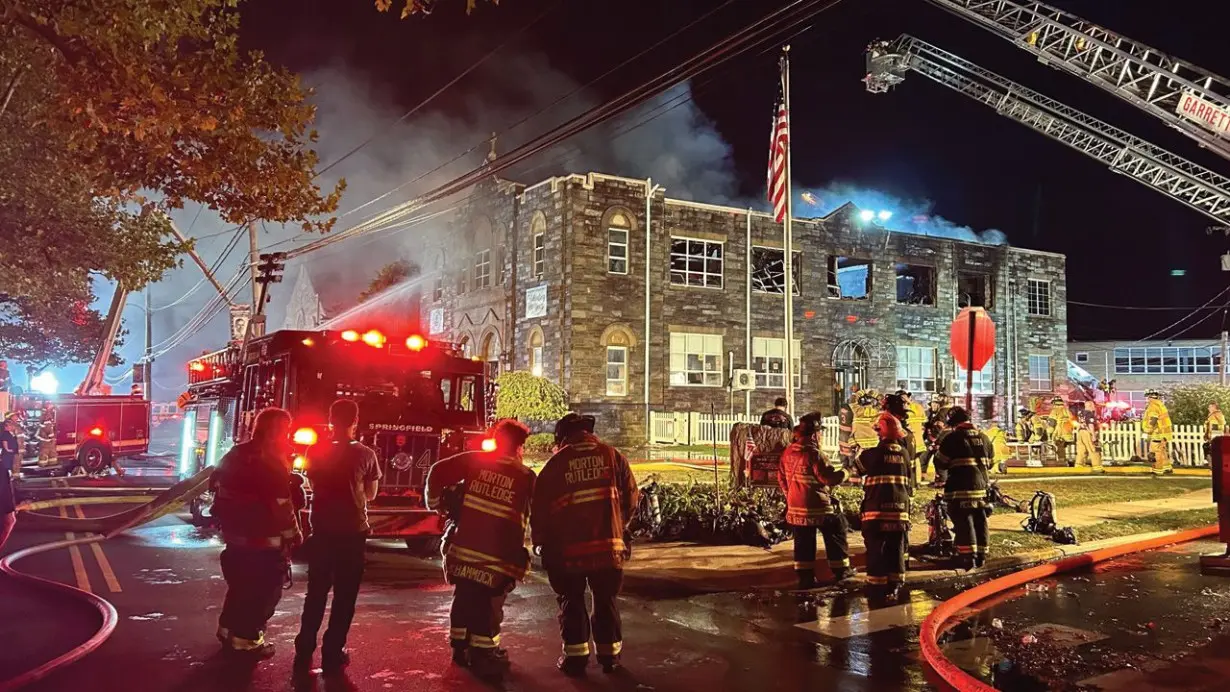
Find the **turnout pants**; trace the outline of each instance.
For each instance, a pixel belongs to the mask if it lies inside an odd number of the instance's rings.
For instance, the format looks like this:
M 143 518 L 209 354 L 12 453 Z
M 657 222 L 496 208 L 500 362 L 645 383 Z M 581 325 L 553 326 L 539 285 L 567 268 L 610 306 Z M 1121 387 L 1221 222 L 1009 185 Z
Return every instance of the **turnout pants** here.
M 228 587 L 219 621 L 219 627 L 229 634 L 232 646 L 237 649 L 254 648 L 264 643 L 264 630 L 282 596 L 286 570 L 286 562 L 281 550 L 276 548 L 248 548 L 227 546 L 221 554 L 221 568 Z
M 900 531 L 882 531 L 874 530 L 864 530 L 863 535 L 866 548 L 866 564 L 868 583 L 873 585 L 894 587 L 905 583 L 908 534 Z
M 817 530 L 823 538 L 828 566 L 835 574 L 850 567 L 847 533 L 847 523 L 844 516 L 834 513 L 824 517 L 820 526 L 791 526 L 794 537 L 794 566 L 801 587 L 807 588 L 814 585 L 817 547 Z
M 1094 442 L 1092 432 L 1088 430 L 1081 430 L 1077 432 L 1076 443 L 1076 466 L 1091 466 L 1096 470 L 1102 468 L 1102 456 Z
M 1062 464 L 1067 464 L 1067 449 L 1068 441 L 1060 438 L 1056 438 L 1052 441 L 1055 447 L 1057 461 Z
M 1149 443 L 1149 449 L 1153 462 L 1152 473 L 1156 475 L 1172 471 L 1173 467 L 1172 461 L 1169 454 L 1169 440 L 1155 440 L 1151 439 Z
M 590 653 L 590 640 L 592 635 L 598 661 L 605 663 L 618 661 L 622 650 L 622 627 L 616 599 L 622 585 L 623 570 L 612 569 L 583 573 L 570 573 L 557 569 L 548 569 L 548 576 L 551 587 L 557 595 L 560 610 L 558 618 L 565 657 L 587 660 Z M 586 602 L 586 585 L 592 593 L 593 607 L 591 618 Z
M 973 558 L 976 564 L 980 564 L 985 558 L 989 541 L 989 535 L 987 510 L 983 508 L 969 509 L 949 506 L 949 513 L 954 525 L 954 545 L 959 556 Z
M 322 623 L 330 590 L 333 594 L 328 626 L 323 638 L 322 649 L 324 659 L 337 659 L 341 657 L 353 618 L 365 564 L 366 533 L 336 535 L 314 534 L 307 544 L 308 562 L 308 583 L 299 633 L 295 641 L 296 654 L 311 657 L 316 648 L 317 634 Z
M 462 578 L 456 578 L 454 595 L 450 611 L 450 645 L 454 648 L 472 647 L 475 653 L 481 652 L 492 653 L 498 648 L 502 621 L 504 616 L 503 608 L 511 581 L 490 587 Z

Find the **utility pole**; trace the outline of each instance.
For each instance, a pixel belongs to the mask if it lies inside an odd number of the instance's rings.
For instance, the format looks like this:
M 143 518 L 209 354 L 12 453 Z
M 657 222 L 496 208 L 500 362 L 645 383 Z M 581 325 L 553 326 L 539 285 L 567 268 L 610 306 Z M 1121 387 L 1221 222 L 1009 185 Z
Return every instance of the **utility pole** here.
M 1223 330 L 1220 337 L 1220 360 L 1221 364 L 1220 371 L 1220 383 L 1223 387 L 1227 385 L 1227 365 L 1226 358 L 1228 342 L 1228 338 L 1230 338 L 1230 332 Z
M 152 400 L 152 365 L 153 361 L 152 348 L 152 309 L 150 288 L 147 286 L 144 291 L 144 355 L 141 365 L 143 380 L 143 393 L 146 400 Z
M 249 241 L 249 259 L 252 287 L 252 302 L 253 316 L 259 312 L 258 301 L 260 294 L 258 279 L 258 263 L 260 259 L 257 239 L 255 221 L 249 221 L 247 225 Z

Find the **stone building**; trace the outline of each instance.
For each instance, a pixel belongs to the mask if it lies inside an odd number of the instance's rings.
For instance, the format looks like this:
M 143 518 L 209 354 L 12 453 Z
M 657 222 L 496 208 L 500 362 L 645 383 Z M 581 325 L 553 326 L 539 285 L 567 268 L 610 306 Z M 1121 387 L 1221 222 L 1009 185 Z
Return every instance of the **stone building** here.
M 604 432 L 629 440 L 646 439 L 647 411 L 760 412 L 784 392 L 782 228 L 763 212 L 673 199 L 646 181 L 593 173 L 550 178 L 529 186 L 496 180 L 479 186 L 460 208 L 446 230 L 415 244 L 426 248 L 421 310 L 431 336 L 459 342 L 493 368 L 539 372 L 565 388 L 575 409 L 597 414 Z M 794 229 L 796 292 L 794 307 L 797 409 L 834 412 L 837 399 L 854 384 L 886 391 L 904 387 L 925 400 L 937 391 L 963 395 L 964 379 L 948 352 L 949 324 L 961 305 L 984 305 L 998 326 L 996 357 L 974 380 L 981 415 L 1003 415 L 1013 402 L 1048 393 L 1065 377 L 1066 331 L 1065 257 L 1057 254 L 899 233 L 860 219 L 859 210 L 848 205 L 823 218 L 795 220 Z M 755 370 L 755 392 L 729 391 L 734 370 Z

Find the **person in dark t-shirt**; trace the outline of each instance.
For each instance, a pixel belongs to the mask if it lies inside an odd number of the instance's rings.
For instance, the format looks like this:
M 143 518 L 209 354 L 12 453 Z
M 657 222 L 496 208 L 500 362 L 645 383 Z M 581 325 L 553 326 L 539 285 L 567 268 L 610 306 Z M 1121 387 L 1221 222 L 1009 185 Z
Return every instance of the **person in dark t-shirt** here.
M 9 419 L 0 424 L 0 548 L 4 545 L 15 524 L 16 512 L 16 505 L 12 486 L 11 473 L 16 463 L 18 439 L 11 429 L 16 427 L 16 419 Z
M 301 674 L 309 672 L 330 589 L 333 595 L 328 627 L 322 641 L 322 668 L 326 674 L 338 672 L 348 664 L 349 656 L 344 647 L 354 612 L 364 568 L 366 538 L 370 528 L 367 517 L 367 503 L 376 496 L 381 473 L 375 452 L 355 439 L 358 422 L 358 406 L 353 400 L 339 399 L 332 404 L 329 415 L 333 439 L 310 447 L 306 455 L 306 472 L 312 491 L 311 522 L 312 534 L 307 543 L 309 575 L 300 631 L 296 639 L 295 672 Z
M 761 415 L 760 425 L 764 426 L 789 430 L 793 429 L 794 423 L 787 410 L 788 402 L 786 398 L 782 397 L 778 397 L 774 402 L 774 408 L 767 410 Z

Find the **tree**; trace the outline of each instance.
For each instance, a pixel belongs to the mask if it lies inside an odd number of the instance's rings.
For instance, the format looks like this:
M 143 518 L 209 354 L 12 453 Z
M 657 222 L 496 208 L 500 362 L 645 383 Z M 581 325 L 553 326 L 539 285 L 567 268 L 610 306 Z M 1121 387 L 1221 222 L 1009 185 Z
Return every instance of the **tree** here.
M 402 20 L 414 14 L 429 14 L 433 11 L 440 0 L 402 0 L 400 14 Z M 393 0 L 375 0 L 375 5 L 379 12 L 388 12 L 393 6 Z M 479 0 L 466 0 L 466 14 L 471 13 L 477 7 Z M 498 5 L 499 0 L 486 0 L 492 4 Z
M 177 264 L 176 255 L 184 249 L 170 233 L 168 220 L 159 212 L 182 207 L 186 199 L 206 204 L 232 224 L 257 219 L 302 224 L 307 231 L 328 231 L 344 183 L 325 194 L 314 182 L 313 109 L 293 73 L 268 65 L 260 54 L 238 50 L 236 0 L 182 0 L 172 3 L 96 0 L 82 4 L 51 0 L 0 0 L 0 353 L 45 364 L 77 360 L 98 344 L 83 337 L 101 330 L 100 315 L 86 311 L 84 324 L 58 319 L 75 304 L 92 302 L 92 277 L 122 281 L 129 289 L 139 289 Z
M 405 260 L 397 260 L 382 267 L 363 292 L 359 294 L 357 302 L 361 303 L 420 274 L 420 269 L 418 265 Z
M 511 371 L 502 373 L 497 377 L 497 386 L 496 417 L 501 418 L 513 418 L 524 421 L 556 421 L 569 411 L 566 391 L 546 378 L 533 376 L 531 373 Z
M 1216 402 L 1224 413 L 1230 413 L 1230 388 L 1212 382 L 1200 384 L 1175 386 L 1163 392 L 1165 402 L 1173 423 L 1177 425 L 1203 425 L 1208 415 L 1208 405 Z

